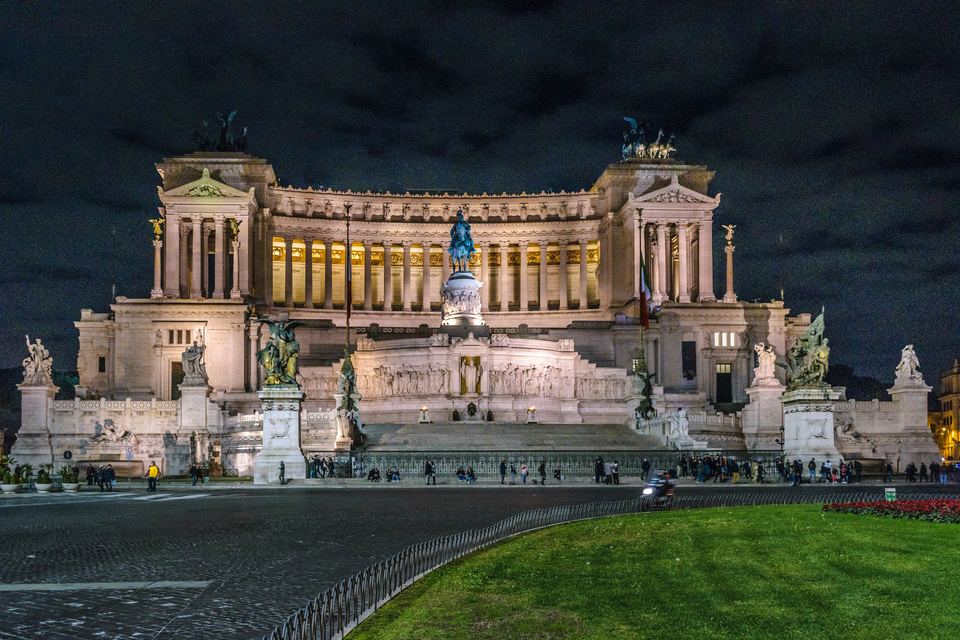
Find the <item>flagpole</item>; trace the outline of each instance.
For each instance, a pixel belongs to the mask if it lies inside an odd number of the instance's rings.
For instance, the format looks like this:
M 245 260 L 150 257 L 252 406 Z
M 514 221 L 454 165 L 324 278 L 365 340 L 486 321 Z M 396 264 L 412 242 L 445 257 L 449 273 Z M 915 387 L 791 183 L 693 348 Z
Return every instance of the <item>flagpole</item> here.
M 349 232 L 350 226 L 350 209 L 352 205 L 348 203 L 344 205 L 346 222 L 345 261 L 345 295 L 346 325 L 345 356 L 349 357 L 350 345 L 350 319 L 352 303 L 352 262 L 350 236 Z

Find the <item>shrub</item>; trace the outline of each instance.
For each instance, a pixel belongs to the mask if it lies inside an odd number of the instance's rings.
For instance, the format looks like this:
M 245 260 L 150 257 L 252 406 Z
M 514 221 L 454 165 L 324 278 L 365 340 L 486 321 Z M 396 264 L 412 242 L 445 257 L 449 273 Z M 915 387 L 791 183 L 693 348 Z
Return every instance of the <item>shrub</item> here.
M 928 500 L 906 500 L 840 503 L 825 504 L 822 508 L 822 512 L 849 513 L 863 515 L 872 515 L 880 517 L 915 519 L 929 521 L 949 523 L 960 523 L 960 500 L 946 499 L 932 499 Z

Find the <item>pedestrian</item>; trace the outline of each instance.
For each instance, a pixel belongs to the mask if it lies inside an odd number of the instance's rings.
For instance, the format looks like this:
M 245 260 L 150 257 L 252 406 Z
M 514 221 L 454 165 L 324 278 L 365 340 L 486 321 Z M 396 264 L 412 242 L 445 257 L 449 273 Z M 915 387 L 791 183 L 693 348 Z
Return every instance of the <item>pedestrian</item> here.
M 515 483 L 517 472 L 516 467 L 514 462 L 510 462 L 510 485 L 515 485 Z
M 929 482 L 928 472 L 926 464 L 922 462 L 920 468 L 920 482 Z
M 862 474 L 863 466 L 860 460 L 854 460 L 854 469 L 856 477 L 856 482 L 860 484 Z
M 92 464 L 88 463 L 88 466 L 86 470 L 86 474 L 87 486 L 92 486 L 97 473 L 96 470 Z
M 505 484 L 505 479 L 507 471 L 507 466 L 505 460 L 502 460 L 500 464 L 501 485 Z
M 947 482 L 947 465 L 942 463 L 939 467 L 940 476 L 939 474 L 940 483 L 945 485 Z
M 528 465 L 524 461 L 521 465 L 521 469 L 520 471 L 523 485 L 527 484 L 526 483 L 526 479 L 529 473 Z
M 893 466 L 891 461 L 887 461 L 885 467 L 885 473 L 886 481 L 892 482 L 893 478 Z
M 681 475 L 685 478 L 688 474 L 688 463 L 687 458 L 685 452 L 681 457 L 680 462 L 680 467 Z
M 157 480 L 159 473 L 159 469 L 156 464 L 155 461 L 151 461 L 151 465 L 148 469 L 147 475 L 148 483 L 147 492 L 156 492 Z
M 641 475 L 640 479 L 643 481 L 647 479 L 651 466 L 651 464 L 646 457 L 644 458 L 641 466 Z M 685 462 L 682 458 L 681 462 L 681 466 L 685 469 Z
M 603 470 L 603 483 L 608 485 L 612 483 L 612 462 L 605 462 Z
M 735 459 L 731 459 L 729 463 L 729 470 L 732 476 L 734 484 L 738 484 L 740 476 L 740 469 L 738 464 Z
M 285 485 L 285 466 L 284 461 L 281 460 L 279 467 L 279 481 L 281 485 Z
M 196 486 L 197 480 L 197 470 L 195 462 L 189 467 L 189 473 L 192 479 L 192 486 Z
M 816 484 L 818 481 L 816 476 L 817 466 L 815 462 L 815 458 L 811 458 L 810 462 L 808 463 L 809 475 L 809 482 L 812 484 Z
M 425 478 L 425 482 L 428 486 L 430 484 L 431 470 L 431 463 L 429 460 L 425 462 L 424 472 Z
M 545 460 L 541 460 L 538 471 L 541 478 L 541 486 L 544 486 L 546 482 L 547 473 Z
M 116 476 L 115 471 L 109 463 L 104 471 L 104 483 L 107 487 L 107 492 L 112 492 Z
M 554 472 L 554 478 L 559 482 L 564 479 L 564 477 L 561 471 L 559 464 L 555 469 Z
M 204 470 L 202 465 L 198 463 L 197 468 L 197 480 L 203 487 L 204 479 Z
M 595 475 L 595 483 L 600 484 L 603 473 L 603 457 L 598 457 L 595 461 L 594 469 Z
M 759 485 L 764 483 L 764 468 L 762 463 L 759 458 L 756 465 L 756 481 Z
M 614 460 L 612 467 L 613 485 L 620 485 L 619 476 L 619 464 L 618 460 Z

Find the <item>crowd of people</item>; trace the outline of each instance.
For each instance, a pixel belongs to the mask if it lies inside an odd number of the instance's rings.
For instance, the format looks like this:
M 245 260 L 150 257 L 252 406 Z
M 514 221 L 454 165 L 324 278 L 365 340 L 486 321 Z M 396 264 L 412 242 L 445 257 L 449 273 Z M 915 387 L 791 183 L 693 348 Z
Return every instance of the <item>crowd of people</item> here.
M 333 459 L 329 457 L 322 459 L 319 455 L 316 455 L 308 460 L 308 470 L 309 478 L 336 478 L 336 469 Z

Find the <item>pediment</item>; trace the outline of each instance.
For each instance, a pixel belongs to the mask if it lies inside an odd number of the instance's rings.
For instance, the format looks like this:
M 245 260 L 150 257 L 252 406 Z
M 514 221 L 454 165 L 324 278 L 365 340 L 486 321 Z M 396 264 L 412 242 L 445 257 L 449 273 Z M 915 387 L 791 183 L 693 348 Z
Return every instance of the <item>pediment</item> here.
M 208 168 L 204 168 L 201 178 L 171 190 L 165 191 L 160 188 L 160 195 L 164 197 L 183 197 L 212 198 L 229 197 L 254 198 L 254 191 L 252 187 L 249 193 L 241 191 L 212 178 Z
M 703 204 L 716 205 L 719 201 L 719 194 L 717 198 L 712 198 L 683 186 L 677 181 L 677 177 L 673 176 L 671 183 L 664 187 L 637 197 L 636 202 L 641 203 L 686 204 Z

